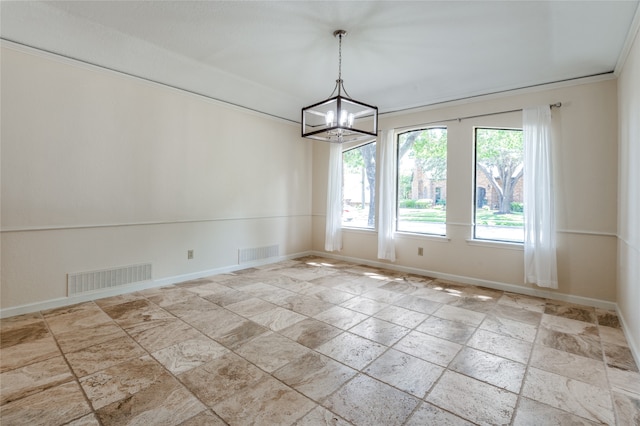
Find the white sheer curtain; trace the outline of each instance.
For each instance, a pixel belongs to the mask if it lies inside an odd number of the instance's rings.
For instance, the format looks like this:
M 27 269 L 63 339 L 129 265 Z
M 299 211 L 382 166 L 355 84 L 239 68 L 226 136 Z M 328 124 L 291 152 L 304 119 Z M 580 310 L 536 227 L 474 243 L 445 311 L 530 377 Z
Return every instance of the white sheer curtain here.
M 524 244 L 525 266 L 525 281 L 539 286 L 554 288 L 558 288 L 556 253 L 556 231 L 553 186 L 551 127 L 551 113 L 549 105 L 523 109 L 524 165 L 524 225 L 525 231 Z
M 379 154 L 378 174 L 379 190 L 378 203 L 379 207 L 378 212 L 378 258 L 395 261 L 394 221 L 395 217 L 395 189 L 394 156 L 394 130 L 384 130 L 378 144 Z
M 342 184 L 342 148 L 341 144 L 335 143 L 330 143 L 330 149 L 328 173 L 327 197 L 326 208 L 327 208 L 326 217 L 325 251 L 340 251 L 342 247 L 342 215 L 343 207 Z

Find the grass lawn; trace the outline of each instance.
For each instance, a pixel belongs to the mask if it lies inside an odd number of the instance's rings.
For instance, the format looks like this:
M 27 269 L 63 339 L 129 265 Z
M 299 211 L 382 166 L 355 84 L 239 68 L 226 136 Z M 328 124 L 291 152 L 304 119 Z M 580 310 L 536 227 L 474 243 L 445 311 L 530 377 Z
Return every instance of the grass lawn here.
M 497 226 L 522 227 L 524 219 L 522 213 L 497 214 L 493 211 L 481 209 L 476 209 L 476 225 Z M 419 222 L 446 223 L 446 211 L 441 208 L 421 209 L 413 209 L 399 208 L 399 219 L 402 221 Z

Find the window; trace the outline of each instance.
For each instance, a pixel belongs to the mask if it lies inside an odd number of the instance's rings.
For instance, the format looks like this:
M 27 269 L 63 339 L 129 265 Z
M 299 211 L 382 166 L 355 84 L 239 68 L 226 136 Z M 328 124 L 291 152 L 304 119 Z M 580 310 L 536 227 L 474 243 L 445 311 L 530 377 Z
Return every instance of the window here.
M 376 143 L 372 142 L 343 152 L 343 209 L 342 222 L 343 226 L 362 228 L 375 228 L 375 222 L 376 154 Z
M 442 235 L 446 235 L 447 159 L 447 128 L 429 128 L 406 132 L 398 135 L 397 148 L 397 231 Z
M 522 130 L 512 129 L 475 128 L 475 189 L 474 238 L 479 239 L 516 242 L 523 242 L 524 236 L 523 195 L 523 160 L 524 152 Z

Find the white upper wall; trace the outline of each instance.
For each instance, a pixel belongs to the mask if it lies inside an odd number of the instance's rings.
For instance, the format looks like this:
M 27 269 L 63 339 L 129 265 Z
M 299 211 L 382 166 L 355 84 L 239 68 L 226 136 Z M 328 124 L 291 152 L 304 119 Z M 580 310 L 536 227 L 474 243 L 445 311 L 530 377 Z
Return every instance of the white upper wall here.
M 108 269 L 141 263 L 153 264 L 153 281 L 159 284 L 179 281 L 224 268 L 238 268 L 238 249 L 278 245 L 280 257 L 307 252 L 311 246 L 310 222 L 311 202 L 311 142 L 301 139 L 297 125 L 139 79 L 3 42 L 2 46 L 1 211 L 1 307 L 15 313 L 52 303 L 58 305 L 68 303 L 66 283 L 68 273 Z M 194 250 L 194 260 L 187 259 L 187 250 Z

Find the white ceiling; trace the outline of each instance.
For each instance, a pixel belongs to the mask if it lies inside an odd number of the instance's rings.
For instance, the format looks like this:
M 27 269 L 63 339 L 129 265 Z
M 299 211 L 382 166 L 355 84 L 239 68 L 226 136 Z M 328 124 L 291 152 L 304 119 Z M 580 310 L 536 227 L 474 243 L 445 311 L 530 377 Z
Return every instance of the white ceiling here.
M 338 73 L 338 41 L 331 35 L 335 29 L 344 29 L 342 74 L 347 92 L 357 100 L 378 106 L 382 113 L 519 88 L 613 72 L 637 23 L 638 1 L 575 1 L 338 1 L 14 1 L 0 2 L 0 35 L 4 39 L 162 83 L 298 122 L 301 108 L 330 96 Z

